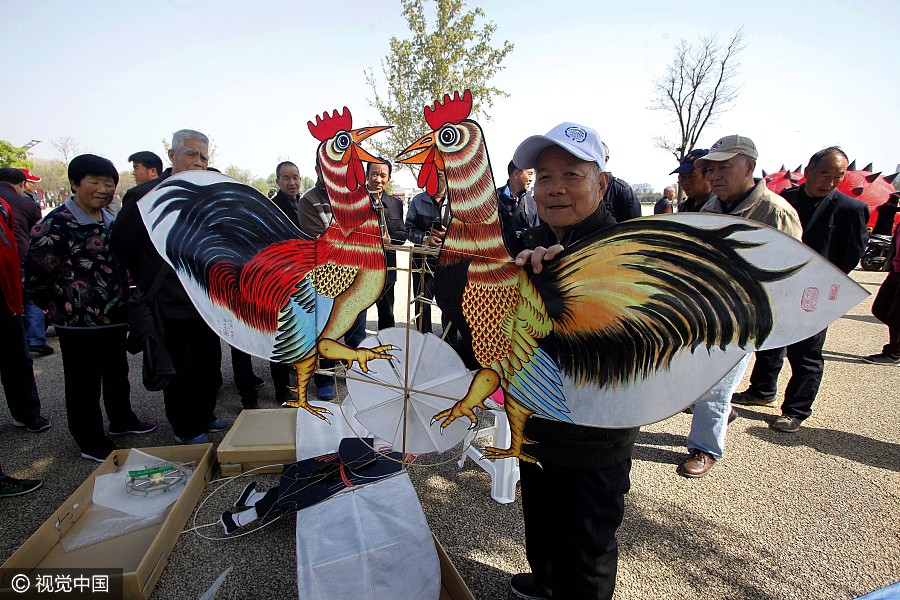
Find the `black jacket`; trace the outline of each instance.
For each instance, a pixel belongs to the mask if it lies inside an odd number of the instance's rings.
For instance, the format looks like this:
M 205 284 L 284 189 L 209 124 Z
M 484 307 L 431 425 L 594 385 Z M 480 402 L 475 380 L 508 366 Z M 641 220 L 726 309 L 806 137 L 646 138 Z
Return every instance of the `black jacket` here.
M 278 192 L 271 200 L 278 208 L 282 210 L 292 223 L 299 229 L 300 225 L 297 204 L 296 202 L 299 198 L 292 201 L 289 196 L 280 190 Z
M 505 245 L 512 256 L 516 256 L 522 249 L 521 240 L 521 233 L 528 228 L 524 205 L 526 191 L 524 190 L 515 198 L 511 196 L 508 184 L 496 189 L 496 193 L 498 204 L 498 213 Z
M 402 244 L 407 241 L 407 232 L 404 221 L 402 201 L 397 197 L 382 193 L 381 202 L 383 206 L 383 213 L 384 223 L 391 240 L 395 244 Z M 385 255 L 386 265 L 388 268 L 385 285 L 385 289 L 389 288 L 396 280 L 396 251 L 390 250 L 386 250 Z
M 12 185 L 6 182 L 0 182 L 0 196 L 8 205 L 12 211 L 14 223 L 13 227 L 20 260 L 20 264 L 24 265 L 29 245 L 31 228 L 42 218 L 39 205 L 27 195 L 20 195 Z
M 528 452 L 542 463 L 575 468 L 605 468 L 630 458 L 638 428 L 610 429 L 571 424 L 535 416 L 526 422 L 525 437 L 537 443 L 528 447 Z M 602 229 L 617 224 L 602 203 L 591 216 L 565 231 L 562 241 L 564 248 Z M 557 243 L 556 236 L 546 223 L 523 233 L 525 248 L 548 247 Z
M 132 278 L 146 294 L 159 271 L 165 263 L 157 251 L 150 238 L 137 205 L 138 201 L 161 182 L 171 176 L 172 171 L 169 167 L 160 177 L 137 186 L 128 191 L 123 198 L 122 208 L 118 215 L 110 237 L 110 245 L 119 260 L 128 270 Z M 160 315 L 165 318 L 201 318 L 174 271 L 170 270 L 162 284 L 156 298 L 156 302 Z
M 642 216 L 642 212 L 640 203 L 633 191 L 630 185 L 608 173 L 608 185 L 604 195 L 603 202 L 614 219 L 619 223 Z
M 869 217 L 869 210 L 866 204 L 842 193 L 836 189 L 821 199 L 815 209 L 809 210 L 812 199 L 805 194 L 805 184 L 795 188 L 784 189 L 781 194 L 797 211 L 803 228 L 802 240 L 804 244 L 817 251 L 845 273 L 848 273 L 856 267 L 866 248 L 868 237 L 866 228 Z
M 893 264 L 897 254 L 898 242 L 898 237 L 900 237 L 900 224 L 895 228 L 890 247 L 882 272 L 893 272 L 894 270 Z

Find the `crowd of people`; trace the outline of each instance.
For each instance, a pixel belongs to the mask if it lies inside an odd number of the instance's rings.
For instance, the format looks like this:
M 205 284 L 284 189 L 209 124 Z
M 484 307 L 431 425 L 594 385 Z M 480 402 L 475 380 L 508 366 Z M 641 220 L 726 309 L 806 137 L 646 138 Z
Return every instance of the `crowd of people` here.
M 9 167 L 0 168 L 0 312 L 2 385 L 15 425 L 37 435 L 52 426 L 42 413 L 31 357 L 53 354 L 45 336 L 45 318 L 54 325 L 62 358 L 68 427 L 84 458 L 102 462 L 117 448 L 114 437 L 151 433 L 158 425 L 143 420 L 131 408 L 126 346 L 129 285 L 152 298 L 164 344 L 174 366 L 174 375 L 163 390 L 164 409 L 176 442 L 186 444 L 208 443 L 208 433 L 226 430 L 232 423 L 215 415 L 217 389 L 222 385 L 220 340 L 200 316 L 175 273 L 154 248 L 138 208 L 138 201 L 165 179 L 185 171 L 209 169 L 209 139 L 202 133 L 184 128 L 173 135 L 167 170 L 152 151 L 130 155 L 137 185 L 124 195 L 117 216 L 110 209 L 119 175 L 110 160 L 87 153 L 73 158 L 68 167 L 71 195 L 43 218 L 35 200 L 27 195 L 31 172 Z M 537 418 L 529 420 L 525 436 L 538 443 L 540 465 L 521 464 L 522 497 L 529 573 L 514 575 L 511 590 L 520 598 L 612 597 L 617 565 L 616 531 L 622 522 L 637 428 L 604 430 Z M 743 217 L 780 230 L 816 250 L 846 274 L 856 266 L 866 246 L 868 206 L 837 191 L 849 164 L 842 149 L 832 146 L 812 154 L 805 169 L 806 183 L 777 196 L 753 176 L 758 154 L 751 138 L 728 134 L 707 149 L 691 149 L 674 170 L 681 190 L 666 188 L 653 213 L 704 212 Z M 517 149 L 508 166 L 508 181 L 497 190 L 499 217 L 507 249 L 521 267 L 530 261 L 536 272 L 562 249 L 602 229 L 641 216 L 640 204 L 630 186 L 608 173 L 609 149 L 592 127 L 564 122 L 545 135 L 528 137 Z M 824 369 L 823 350 L 827 329 L 782 349 L 758 352 L 747 391 L 735 390 L 750 362 L 748 354 L 694 406 L 686 457 L 676 470 L 682 477 L 703 477 L 724 457 L 727 428 L 736 416 L 731 404 L 774 406 L 777 402 L 776 382 L 786 356 L 793 370 L 776 418 L 770 425 L 774 430 L 793 434 L 810 417 Z M 412 257 L 413 286 L 417 293 L 416 327 L 432 332 L 433 270 L 452 216 L 443 172 L 434 195 L 423 191 L 407 203 L 389 193 L 392 162 L 379 158 L 367 164 L 366 182 L 386 246 L 410 243 L 423 249 Z M 277 192 L 269 197 L 301 231 L 313 237 L 323 234 L 333 213 L 317 162 L 317 185 L 301 195 L 299 167 L 288 160 L 276 165 Z M 873 314 L 888 326 L 888 342 L 880 352 L 862 359 L 874 364 L 900 365 L 900 237 L 895 229 L 885 280 L 873 304 Z M 253 373 L 250 356 L 232 349 L 235 382 L 245 408 L 257 408 L 257 388 L 264 382 Z M 378 329 L 394 326 L 395 251 L 388 248 L 386 289 L 377 302 Z M 36 490 L 42 482 L 12 478 L 0 472 L 0 496 L 15 496 Z M 276 400 L 288 399 L 292 393 L 290 367 L 271 363 Z M 365 310 L 345 336 L 346 344 L 356 347 L 365 336 Z M 315 375 L 318 398 L 331 400 L 336 396 L 332 377 Z M 103 422 L 100 400 L 105 406 L 108 425 Z M 460 344 L 451 332 L 447 341 Z

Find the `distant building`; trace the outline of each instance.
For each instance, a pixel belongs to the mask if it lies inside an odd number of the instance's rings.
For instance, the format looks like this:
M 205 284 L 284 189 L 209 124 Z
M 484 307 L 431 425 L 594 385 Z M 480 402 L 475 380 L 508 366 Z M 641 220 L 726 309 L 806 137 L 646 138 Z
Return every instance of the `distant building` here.
M 633 190 L 636 195 L 649 194 L 653 192 L 653 186 L 648 183 L 638 183 L 631 186 Z

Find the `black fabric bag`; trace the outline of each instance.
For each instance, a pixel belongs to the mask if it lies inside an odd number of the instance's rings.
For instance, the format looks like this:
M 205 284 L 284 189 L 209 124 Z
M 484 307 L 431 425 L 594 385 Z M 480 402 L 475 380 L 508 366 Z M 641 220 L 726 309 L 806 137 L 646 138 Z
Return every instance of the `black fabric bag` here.
M 145 388 L 150 391 L 159 391 L 167 386 L 176 373 L 171 359 L 164 345 L 160 319 L 157 313 L 154 301 L 163 281 L 171 269 L 168 264 L 164 264 L 159 271 L 151 287 L 145 295 L 138 291 L 128 298 L 128 318 L 129 332 L 126 344 L 127 351 L 133 355 L 143 351 L 142 364 L 142 381 Z

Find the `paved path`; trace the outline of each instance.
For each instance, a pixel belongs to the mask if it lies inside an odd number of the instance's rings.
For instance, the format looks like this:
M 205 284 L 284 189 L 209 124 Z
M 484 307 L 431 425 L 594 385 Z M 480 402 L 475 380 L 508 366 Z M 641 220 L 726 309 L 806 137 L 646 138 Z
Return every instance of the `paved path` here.
M 675 476 L 675 466 L 682 460 L 690 416 L 682 414 L 643 429 L 638 439 L 625 521 L 619 533 L 621 553 L 616 598 L 852 598 L 900 580 L 900 413 L 900 368 L 868 365 L 855 357 L 879 351 L 887 330 L 869 314 L 869 300 L 831 326 L 826 348 L 828 363 L 814 415 L 796 435 L 777 433 L 766 426 L 777 414 L 776 409 L 737 408 L 740 416 L 729 432 L 727 456 L 705 479 L 690 480 Z M 470 462 L 460 472 L 453 463 L 454 453 L 428 459 L 436 466 L 414 469 L 411 473 L 430 523 L 477 599 L 506 599 L 508 575 L 526 569 L 520 501 L 503 506 L 490 500 L 488 475 Z M 3 500 L 0 524 L 0 561 L 5 560 L 91 472 L 96 464 L 82 459 L 65 426 L 61 360 L 58 354 L 34 360 L 46 414 L 55 426 L 43 434 L 28 434 L 11 426 L 5 402 L 0 409 L 0 461 L 15 476 L 44 478 L 44 489 L 22 498 Z M 152 599 L 197 598 L 228 565 L 235 567 L 219 594 L 221 598 L 287 598 L 296 594 L 294 519 L 283 519 L 252 536 L 235 541 L 206 541 L 193 532 L 181 535 Z M 173 436 L 164 416 L 160 393 L 148 393 L 140 386 L 139 363 L 132 361 L 133 404 L 140 416 L 161 423 L 158 432 L 122 441 L 140 446 L 170 445 Z M 198 516 L 198 523 L 212 523 L 243 486 L 237 484 L 213 496 Z M 219 400 L 219 416 L 236 417 L 241 407 L 225 366 L 226 383 Z M 884 275 L 856 270 L 852 276 L 874 294 Z M 262 396 L 262 406 L 275 406 L 268 381 Z M 261 360 L 255 370 L 268 379 Z M 201 531 L 219 536 L 218 526 Z M 260 487 L 276 481 L 270 476 Z

